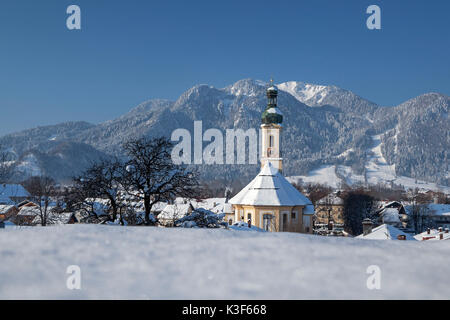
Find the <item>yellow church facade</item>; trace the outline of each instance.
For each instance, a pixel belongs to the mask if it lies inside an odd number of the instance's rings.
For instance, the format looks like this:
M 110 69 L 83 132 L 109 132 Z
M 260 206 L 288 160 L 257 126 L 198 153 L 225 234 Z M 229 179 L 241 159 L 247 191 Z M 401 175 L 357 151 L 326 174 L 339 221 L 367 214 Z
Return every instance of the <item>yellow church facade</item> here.
M 305 206 L 286 207 L 269 206 L 265 207 L 259 206 L 235 205 L 235 217 L 236 221 L 243 221 L 247 222 L 250 220 L 251 224 L 266 231 L 277 232 L 291 232 L 312 233 L 312 215 L 308 214 L 303 214 Z

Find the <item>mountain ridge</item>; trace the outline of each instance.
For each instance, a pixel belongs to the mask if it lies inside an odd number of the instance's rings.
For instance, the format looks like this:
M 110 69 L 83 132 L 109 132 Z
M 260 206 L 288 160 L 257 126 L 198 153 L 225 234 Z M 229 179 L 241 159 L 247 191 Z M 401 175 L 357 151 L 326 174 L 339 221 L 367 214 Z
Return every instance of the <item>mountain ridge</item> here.
M 450 97 L 439 93 L 427 93 L 408 100 L 398 106 L 382 107 L 359 96 L 350 91 L 334 86 L 324 86 L 292 81 L 279 84 L 279 105 L 285 117 L 285 126 L 282 151 L 286 160 L 286 175 L 303 175 L 323 165 L 345 165 L 352 168 L 356 174 L 364 175 L 367 153 L 372 144 L 372 136 L 381 133 L 382 149 L 385 160 L 394 165 L 400 174 L 415 178 L 426 179 L 448 185 L 448 151 L 450 147 L 450 137 L 445 134 L 450 126 L 448 116 Z M 258 80 L 243 79 L 223 88 L 217 88 L 205 84 L 197 85 L 184 91 L 177 100 L 154 99 L 143 102 L 120 117 L 95 125 L 82 122 L 68 122 L 67 128 L 62 124 L 40 127 L 0 137 L 0 144 L 14 150 L 17 157 L 31 149 L 46 153 L 55 146 L 51 142 L 67 142 L 82 143 L 92 147 L 103 155 L 121 155 L 120 147 L 122 143 L 132 138 L 143 136 L 153 137 L 163 135 L 169 136 L 172 131 L 178 128 L 184 128 L 193 132 L 193 121 L 203 120 L 203 130 L 210 128 L 228 129 L 237 128 L 259 128 L 261 114 L 266 105 L 265 91 L 269 83 Z M 199 168 L 206 177 L 243 178 L 253 175 L 257 169 L 248 165 L 231 166 L 203 165 Z M 429 131 L 440 137 L 439 142 L 434 143 L 431 136 L 424 134 Z

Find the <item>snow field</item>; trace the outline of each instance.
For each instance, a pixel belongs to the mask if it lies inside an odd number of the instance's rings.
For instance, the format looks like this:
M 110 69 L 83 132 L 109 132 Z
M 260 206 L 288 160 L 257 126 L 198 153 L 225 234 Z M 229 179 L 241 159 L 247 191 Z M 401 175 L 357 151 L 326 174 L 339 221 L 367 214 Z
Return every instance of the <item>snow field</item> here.
M 221 229 L 198 229 L 106 226 L 96 225 L 63 225 L 52 227 L 8 228 L 0 230 L 0 299 L 233 299 L 445 299 L 450 298 L 450 256 L 450 241 L 427 242 L 366 240 L 351 238 L 330 238 L 290 233 L 245 232 Z M 81 269 L 81 290 L 69 290 L 66 286 L 68 275 L 65 270 L 71 265 L 78 265 Z M 369 276 L 366 271 L 371 264 L 381 268 L 381 290 L 368 290 L 366 283 Z

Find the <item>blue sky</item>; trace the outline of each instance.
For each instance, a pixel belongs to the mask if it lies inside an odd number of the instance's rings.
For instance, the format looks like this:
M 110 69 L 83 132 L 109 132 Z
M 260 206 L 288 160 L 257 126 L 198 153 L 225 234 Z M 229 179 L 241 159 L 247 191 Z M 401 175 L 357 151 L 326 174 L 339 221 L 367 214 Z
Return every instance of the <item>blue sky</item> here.
M 272 75 L 276 82 L 295 80 L 321 84 L 334 84 L 354 92 L 381 105 L 395 105 L 415 96 L 432 91 L 450 94 L 450 1 L 390 1 L 362 0 L 266 1 L 262 0 L 190 1 L 86 0 L 1 0 L 0 8 L 0 135 L 40 125 L 54 124 L 65 121 L 82 120 L 96 123 L 117 117 L 143 101 L 153 98 L 175 99 L 194 84 L 206 83 L 220 88 L 244 78 L 268 80 Z M 82 30 L 71 31 L 66 28 L 66 9 L 71 3 L 81 6 Z M 382 30 L 368 30 L 366 26 L 366 8 L 372 4 L 380 5 L 382 12 Z

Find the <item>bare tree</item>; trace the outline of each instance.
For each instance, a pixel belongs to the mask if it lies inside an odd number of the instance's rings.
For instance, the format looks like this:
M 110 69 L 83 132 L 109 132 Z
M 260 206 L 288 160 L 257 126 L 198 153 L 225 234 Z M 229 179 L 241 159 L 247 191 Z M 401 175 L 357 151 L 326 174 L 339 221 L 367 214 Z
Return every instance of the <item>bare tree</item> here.
M 112 211 L 112 219 L 114 222 L 117 218 L 118 213 L 120 217 L 120 222 L 123 226 L 122 210 L 118 210 L 122 204 L 119 198 L 119 194 L 122 181 L 122 171 L 123 164 L 117 160 L 104 160 L 94 164 L 89 168 L 80 176 L 75 178 L 74 180 L 76 187 L 81 189 L 95 197 L 107 198 L 110 203 Z
M 46 226 L 49 221 L 49 206 L 51 201 L 51 197 L 55 194 L 55 182 L 52 178 L 43 176 L 34 176 L 25 181 L 24 184 L 25 187 L 29 192 L 38 206 L 39 210 L 39 214 L 40 222 L 42 226 Z
M 432 228 L 435 226 L 433 221 L 431 217 L 432 217 L 432 212 L 429 208 L 427 204 L 420 204 L 415 203 L 411 206 L 410 217 L 412 226 L 417 234 L 422 232 L 427 228 Z
M 67 187 L 63 190 L 61 195 L 63 203 L 65 204 L 65 212 L 75 212 L 77 211 L 84 216 L 83 221 L 90 223 L 96 223 L 100 222 L 96 210 L 97 210 L 96 206 L 95 199 L 98 196 L 91 191 L 93 190 L 87 190 L 81 187 L 75 183 L 74 186 Z
M 0 145 L 0 183 L 6 183 L 12 177 L 14 169 L 14 165 L 11 161 L 11 158 L 9 153 L 4 149 L 2 145 Z
M 193 197 L 198 186 L 197 174 L 183 165 L 177 165 L 172 162 L 171 156 L 171 152 L 173 145 L 171 141 L 164 137 L 152 139 L 143 138 L 126 142 L 123 147 L 129 158 L 125 167 L 124 178 L 126 191 L 144 201 L 145 211 L 145 224 L 151 225 L 150 215 L 153 205 L 160 201 L 167 201 L 177 196 L 188 197 Z

